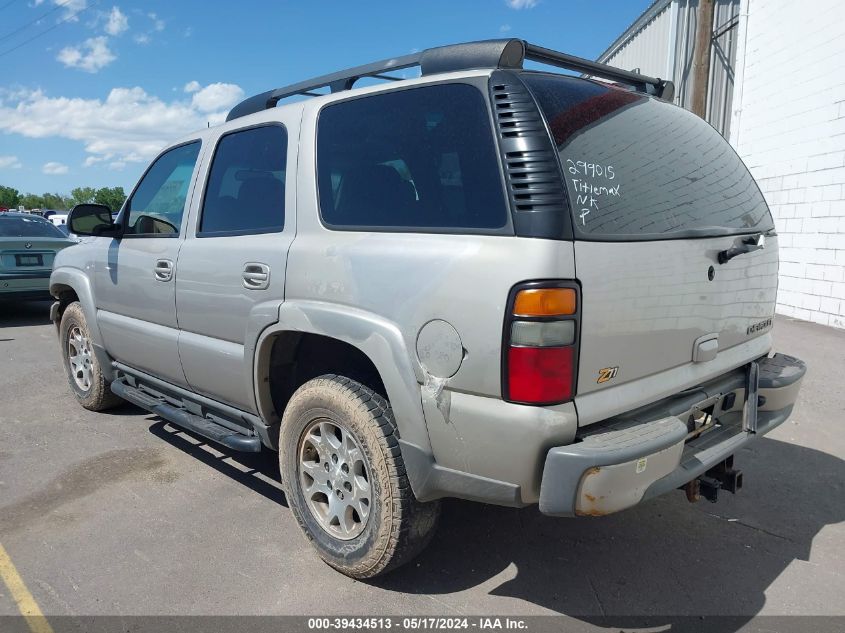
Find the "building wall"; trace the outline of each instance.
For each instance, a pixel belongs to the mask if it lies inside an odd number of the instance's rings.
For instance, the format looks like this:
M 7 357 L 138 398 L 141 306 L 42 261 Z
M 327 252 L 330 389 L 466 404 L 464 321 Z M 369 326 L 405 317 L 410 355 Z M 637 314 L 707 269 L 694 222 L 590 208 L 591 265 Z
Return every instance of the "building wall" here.
M 741 0 L 737 44 L 737 58 L 730 140 L 755 177 L 771 207 L 779 237 L 781 260 L 777 312 L 818 323 L 845 328 L 845 68 L 842 61 L 845 54 L 845 4 L 840 0 L 815 0 L 811 4 L 778 0 Z
M 699 0 L 656 0 L 597 60 L 627 70 L 635 70 L 647 75 L 671 79 L 676 87 L 674 102 L 682 107 L 689 107 L 692 96 L 692 69 Z M 714 29 L 719 34 L 711 48 L 711 63 L 710 84 L 713 88 L 708 95 L 707 120 L 724 135 L 728 136 L 731 117 L 732 91 L 736 44 L 736 17 L 739 11 L 740 0 L 715 0 L 714 15 Z
M 621 42 L 610 54 L 605 54 L 598 60 L 626 70 L 635 70 L 646 75 L 667 78 L 672 74 L 672 68 L 669 43 L 673 26 L 673 15 L 671 2 L 660 2 L 654 4 L 644 16 L 633 25 L 633 32 Z

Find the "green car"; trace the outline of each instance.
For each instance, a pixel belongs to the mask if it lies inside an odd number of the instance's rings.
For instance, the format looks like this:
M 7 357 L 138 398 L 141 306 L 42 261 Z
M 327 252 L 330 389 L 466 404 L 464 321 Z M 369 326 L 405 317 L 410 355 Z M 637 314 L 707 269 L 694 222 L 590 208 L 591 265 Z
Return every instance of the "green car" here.
M 19 300 L 28 300 L 49 299 L 49 279 L 52 269 L 54 257 L 59 250 L 77 243 L 67 237 L 49 221 L 37 216 L 23 213 L 5 212 L 0 214 L 0 300 L 14 299 Z

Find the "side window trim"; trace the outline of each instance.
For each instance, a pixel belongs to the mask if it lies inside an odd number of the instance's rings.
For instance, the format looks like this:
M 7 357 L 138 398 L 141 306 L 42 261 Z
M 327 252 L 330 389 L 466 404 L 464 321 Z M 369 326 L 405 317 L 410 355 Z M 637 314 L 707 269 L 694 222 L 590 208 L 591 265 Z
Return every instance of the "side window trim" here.
M 214 163 L 221 143 L 226 137 L 250 130 L 271 127 L 281 128 L 285 134 L 285 145 L 284 149 L 286 182 L 289 175 L 287 156 L 290 148 L 290 138 L 287 126 L 279 120 L 254 124 L 224 132 L 218 137 L 210 150 L 210 155 L 200 198 L 197 210 L 197 214 L 194 226 L 194 237 L 199 238 L 223 237 L 283 233 L 287 225 L 287 205 L 283 204 L 282 226 L 262 229 L 243 229 L 227 231 L 202 231 L 201 227 Z
M 179 232 L 174 234 L 162 234 L 146 233 L 142 234 L 124 233 L 120 239 L 147 239 L 151 238 L 176 239 L 183 237 L 183 225 L 185 225 L 197 179 L 204 149 L 203 138 L 195 138 L 163 149 L 149 164 L 137 181 L 118 214 L 116 221 L 125 227 L 124 222 L 130 212 L 132 201 L 139 187 L 155 164 L 166 154 L 174 150 L 196 143 L 200 144 L 195 164 L 192 172 L 191 181 L 188 188 L 189 192 L 186 198 L 183 210 L 182 219 L 180 223 Z

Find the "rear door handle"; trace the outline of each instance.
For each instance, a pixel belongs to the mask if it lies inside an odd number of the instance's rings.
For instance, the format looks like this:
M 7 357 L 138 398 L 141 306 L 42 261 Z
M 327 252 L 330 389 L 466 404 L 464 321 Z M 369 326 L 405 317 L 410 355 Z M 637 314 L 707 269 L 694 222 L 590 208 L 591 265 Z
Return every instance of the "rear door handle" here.
M 243 285 L 246 289 L 257 290 L 268 289 L 270 280 L 270 267 L 266 264 L 254 262 L 246 263 L 242 274 L 243 281 Z
M 174 265 L 172 261 L 167 259 L 160 259 L 155 262 L 154 272 L 156 280 L 164 282 L 169 282 L 172 278 Z

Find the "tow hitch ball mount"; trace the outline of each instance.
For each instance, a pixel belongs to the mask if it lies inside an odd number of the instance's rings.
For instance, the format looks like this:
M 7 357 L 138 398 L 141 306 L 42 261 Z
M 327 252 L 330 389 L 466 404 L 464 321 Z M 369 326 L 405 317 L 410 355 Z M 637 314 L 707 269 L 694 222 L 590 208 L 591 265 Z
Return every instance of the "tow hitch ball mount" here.
M 717 502 L 719 490 L 725 490 L 734 494 L 743 487 L 743 476 L 742 471 L 733 469 L 733 455 L 707 471 L 704 475 L 689 482 L 682 487 L 689 502 L 697 502 L 703 497 L 713 503 Z

